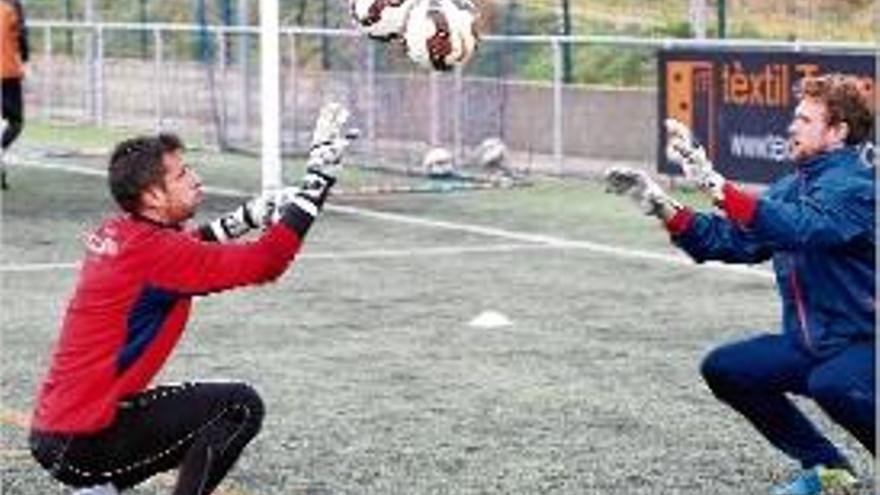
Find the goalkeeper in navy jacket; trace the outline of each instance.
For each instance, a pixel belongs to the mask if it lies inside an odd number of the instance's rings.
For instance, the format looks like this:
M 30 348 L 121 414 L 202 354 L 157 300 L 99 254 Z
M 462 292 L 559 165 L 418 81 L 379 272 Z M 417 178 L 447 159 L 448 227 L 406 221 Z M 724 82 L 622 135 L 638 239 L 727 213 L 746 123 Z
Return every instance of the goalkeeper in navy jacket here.
M 263 404 L 255 390 L 243 383 L 203 382 L 148 388 L 178 342 L 188 319 L 192 297 L 275 280 L 289 267 L 334 182 L 333 172 L 348 142 L 338 131 L 348 114 L 343 108 L 326 107 L 318 124 L 308 172 L 302 186 L 255 198 L 218 220 L 190 232 L 182 224 L 193 216 L 202 195 L 199 177 L 183 161 L 183 144 L 174 135 L 134 138 L 117 145 L 108 168 L 111 194 L 125 213 L 104 223 L 89 237 L 77 287 L 67 309 L 50 368 L 40 390 L 32 422 L 31 449 L 35 459 L 59 481 L 90 493 L 112 494 L 135 485 L 160 472 L 178 468 L 175 495 L 204 495 L 213 491 L 260 428 L 264 413 Z M 232 243 L 224 242 L 258 226 L 266 229 L 255 241 Z
M 718 260 L 730 263 L 759 263 L 771 259 L 782 304 L 782 334 L 765 334 L 718 348 L 709 354 L 702 365 L 702 375 L 715 395 L 745 417 L 774 446 L 801 464 L 803 470 L 792 480 L 771 492 L 778 495 L 808 495 L 822 493 L 831 487 L 848 487 L 856 483 L 850 463 L 795 405 L 786 394 L 808 396 L 874 455 L 876 410 L 875 403 L 875 171 L 861 155 L 872 134 L 874 109 L 860 80 L 850 76 L 828 75 L 805 79 L 801 85 L 801 98 L 789 128 L 789 144 L 796 171 L 772 184 L 760 198 L 744 191 L 715 172 L 702 147 L 693 142 L 688 129 L 676 121 L 668 121 L 668 157 L 715 200 L 725 215 L 697 213 L 678 204 L 641 170 L 613 169 L 606 174 L 611 190 L 633 196 L 650 212 L 664 220 L 675 243 L 697 261 Z

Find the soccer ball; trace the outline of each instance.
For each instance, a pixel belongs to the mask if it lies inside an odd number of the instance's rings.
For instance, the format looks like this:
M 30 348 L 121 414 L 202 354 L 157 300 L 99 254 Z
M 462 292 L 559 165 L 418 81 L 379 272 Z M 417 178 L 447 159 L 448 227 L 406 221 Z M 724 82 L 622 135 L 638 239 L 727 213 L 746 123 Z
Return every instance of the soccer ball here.
M 454 158 L 451 152 L 445 148 L 437 147 L 429 150 L 423 158 L 422 166 L 426 175 L 433 178 L 443 178 L 452 176 L 455 172 L 455 167 Z
M 350 10 L 352 16 L 362 31 L 372 38 L 381 41 L 389 41 L 400 37 L 404 29 L 409 12 L 419 0 L 350 0 Z
M 497 137 L 493 137 L 485 140 L 479 145 L 475 151 L 472 159 L 473 163 L 482 168 L 497 170 L 505 168 L 507 155 L 507 148 L 503 140 Z
M 478 11 L 469 0 L 418 0 L 409 13 L 403 34 L 408 56 L 419 65 L 441 71 L 448 71 L 467 62 L 477 49 L 479 38 L 476 26 Z

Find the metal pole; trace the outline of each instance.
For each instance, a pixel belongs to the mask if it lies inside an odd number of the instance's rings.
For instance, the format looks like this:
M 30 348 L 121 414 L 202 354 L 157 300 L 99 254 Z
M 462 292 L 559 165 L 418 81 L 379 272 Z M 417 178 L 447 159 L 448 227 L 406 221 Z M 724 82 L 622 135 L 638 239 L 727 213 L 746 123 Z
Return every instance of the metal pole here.
M 212 56 L 209 38 L 206 0 L 197 0 L 196 7 L 196 21 L 200 28 L 198 36 L 197 53 L 197 59 L 204 64 L 210 63 Z
M 376 56 L 375 43 L 367 43 L 367 102 L 367 140 L 369 163 L 375 163 L 376 157 L 377 131 L 376 133 Z
M 707 7 L 706 0 L 690 0 L 689 11 L 689 15 L 692 35 L 698 39 L 705 39 L 707 34 Z
M 162 32 L 157 28 L 153 28 L 154 50 L 154 82 L 153 87 L 154 93 L 155 127 L 158 134 L 163 128 L 163 107 L 162 103 L 163 85 L 162 69 L 163 63 L 163 39 Z
M 99 24 L 96 31 L 96 43 L 95 78 L 96 82 L 95 93 L 95 103 L 96 121 L 99 125 L 103 125 L 104 121 L 104 85 L 104 32 L 103 27 Z
M 518 0 L 510 0 L 509 4 L 506 10 L 503 24 L 504 24 L 503 32 L 505 35 L 516 34 L 519 32 L 518 25 L 518 21 L 519 5 Z
M 247 140 L 249 125 L 249 119 L 250 97 L 252 93 L 250 62 L 250 34 L 246 33 L 239 34 L 238 59 L 241 83 L 240 87 L 239 104 L 238 108 L 240 136 Z M 248 26 L 250 22 L 249 0 L 239 0 L 238 5 L 238 20 L 240 26 Z
M 321 53 L 322 69 L 327 71 L 330 67 L 330 50 L 328 37 L 322 35 L 321 40 Z M 322 0 L 321 25 L 324 29 L 329 27 L 329 17 L 328 0 Z
M 69 56 L 73 54 L 73 32 L 69 28 L 66 32 L 66 52 Z M 69 22 L 73 20 L 72 4 L 72 0 L 65 0 L 65 19 Z
M 44 97 L 41 115 L 44 120 L 51 118 L 52 110 L 52 96 L 54 93 L 51 89 L 51 82 L 53 78 L 53 59 L 52 36 L 52 28 L 48 25 L 44 30 L 44 61 L 45 67 L 42 71 L 41 79 L 42 83 L 42 89 Z
M 717 8 L 718 26 L 718 38 L 722 39 L 726 38 L 726 0 L 717 0 L 718 2 Z
M 217 112 L 221 127 L 221 136 L 228 136 L 228 120 L 226 100 L 226 95 L 228 68 L 227 37 L 223 30 L 216 31 L 216 39 L 218 54 L 217 60 L 218 64 L 217 82 L 213 97 L 218 108 Z
M 429 141 L 432 148 L 440 145 L 440 125 L 439 121 L 441 113 L 440 109 L 439 82 L 439 75 L 438 71 L 431 71 L 429 76 L 430 106 L 430 131 Z
M 455 68 L 454 77 L 454 107 L 453 116 L 454 120 L 453 125 L 453 149 L 454 163 L 460 164 L 464 158 L 463 143 L 463 124 L 464 106 L 465 100 L 462 96 L 463 90 L 463 70 L 461 66 Z
M 571 43 L 566 42 L 563 46 L 563 66 L 564 82 L 570 85 L 573 81 L 573 68 L 572 47 Z M 570 0 L 562 0 L 561 12 L 562 22 L 562 26 L 561 34 L 567 37 L 572 35 L 572 22 L 570 4 Z
M 554 38 L 552 42 L 554 65 L 553 96 L 553 154 L 555 164 L 560 174 L 564 172 L 563 117 L 563 61 L 562 46 L 561 42 L 558 38 Z
M 148 31 L 145 29 L 141 31 L 140 43 L 141 47 L 141 59 L 147 59 L 148 55 L 148 41 L 149 35 Z M 146 25 L 148 20 L 146 2 L 147 4 L 147 0 L 139 0 L 139 15 L 141 24 Z
M 221 5 L 221 14 L 223 22 L 223 26 L 228 27 L 234 25 L 234 17 L 233 10 L 231 2 L 233 0 L 222 0 Z
M 261 93 L 261 131 L 262 145 L 261 149 L 262 163 L 262 186 L 264 190 L 271 190 L 280 188 L 282 184 L 282 176 L 280 146 L 280 113 L 279 54 L 279 9 L 278 0 L 260 0 L 260 13 Z
M 86 83 L 85 88 L 86 110 L 90 118 L 93 122 L 97 120 L 96 97 L 96 68 L 95 63 L 96 53 L 96 31 L 93 26 L 88 32 L 85 62 Z M 85 0 L 84 7 L 84 18 L 85 22 L 91 24 L 95 22 L 94 0 Z
M 296 147 L 298 144 L 298 135 L 297 131 L 298 119 L 298 111 L 297 113 L 299 90 L 298 81 L 298 59 L 297 40 L 296 35 L 291 33 L 289 37 L 290 71 L 290 77 L 291 81 L 289 85 L 291 94 L 291 115 L 290 119 L 292 146 Z

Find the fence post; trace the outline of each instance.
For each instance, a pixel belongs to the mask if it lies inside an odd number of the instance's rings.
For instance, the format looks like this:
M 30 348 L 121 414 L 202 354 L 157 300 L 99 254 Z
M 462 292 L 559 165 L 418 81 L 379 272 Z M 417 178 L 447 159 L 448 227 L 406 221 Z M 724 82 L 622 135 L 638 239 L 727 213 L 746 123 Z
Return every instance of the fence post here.
M 159 132 L 163 129 L 163 107 L 162 103 L 163 85 L 162 83 L 164 78 L 162 77 L 163 67 L 163 37 L 160 28 L 153 28 L 154 50 L 154 82 L 153 87 L 154 93 L 155 125 L 156 131 Z
M 367 108 L 367 137 L 368 155 L 371 165 L 375 165 L 377 140 L 376 129 L 376 62 L 375 43 L 369 42 L 367 45 Z
M 238 113 L 239 136 L 243 142 L 249 142 L 249 122 L 250 96 L 253 91 L 251 83 L 250 38 L 251 32 L 242 32 L 239 47 L 239 56 L 238 65 L 239 75 L 241 83 L 238 101 L 239 106 Z
M 707 7 L 706 0 L 689 0 L 689 18 L 691 26 L 691 32 L 696 39 L 705 39 L 707 34 Z
M 239 137 L 244 143 L 249 143 L 249 99 L 252 92 L 250 73 L 251 73 L 250 52 L 250 40 L 251 32 L 243 30 L 240 35 L 238 46 L 238 66 L 240 73 L 241 86 L 238 101 L 239 106 L 238 111 Z M 250 15 L 249 0 L 238 0 L 238 24 L 243 27 L 250 27 Z
M 461 66 L 456 66 L 454 73 L 454 91 L 453 96 L 454 102 L 453 119 L 453 151 L 454 163 L 461 164 L 464 158 L 463 145 L 463 135 L 462 124 L 464 111 L 463 108 L 465 100 L 462 96 L 463 88 L 463 70 Z
M 561 40 L 557 37 L 553 37 L 552 41 L 554 66 L 553 87 L 553 152 L 554 162 L 560 175 L 564 172 L 563 125 L 563 53 Z
M 84 117 L 93 120 L 94 116 L 94 52 L 95 36 L 92 27 L 87 28 L 87 39 L 85 49 L 85 54 L 83 72 L 84 83 L 83 86 L 83 111 Z
M 262 0 L 260 4 L 260 70 L 261 157 L 262 177 L 262 190 L 276 190 L 282 185 L 282 168 L 280 135 L 281 125 L 279 110 L 281 105 L 280 96 L 280 43 L 279 20 L 279 0 Z
M 570 0 L 562 0 L 561 11 L 561 34 L 567 37 L 571 36 L 572 32 L 572 21 Z M 566 84 L 573 82 L 573 61 L 571 52 L 572 48 L 570 43 L 566 43 L 563 47 L 563 79 Z
M 84 91 L 85 114 L 88 119 L 94 122 L 96 117 L 95 110 L 95 91 L 96 79 L 95 74 L 96 40 L 94 2 L 93 0 L 85 0 L 84 7 L 84 20 L 88 23 L 86 28 L 87 32 L 86 55 L 84 62 L 84 71 L 85 83 L 83 87 Z
M 226 97 L 228 62 L 229 58 L 226 34 L 222 28 L 218 28 L 216 32 L 217 54 L 217 69 L 213 97 L 220 126 L 219 135 L 224 143 L 228 144 L 229 140 L 228 117 L 227 112 Z
M 440 125 L 439 120 L 441 112 L 439 108 L 440 104 L 439 89 L 439 71 L 430 71 L 429 82 L 430 119 L 429 139 L 431 147 L 435 147 L 440 145 Z
M 105 109 L 104 94 L 104 30 L 103 26 L 99 24 L 96 29 L 96 54 L 94 66 L 95 76 L 95 105 L 94 109 L 95 113 L 95 122 L 99 125 L 103 125 Z
M 44 64 L 40 78 L 42 83 L 41 86 L 43 92 L 42 101 L 41 115 L 44 120 L 50 119 L 52 111 L 52 96 L 54 93 L 51 89 L 52 76 L 54 71 L 53 62 L 52 35 L 52 30 L 50 26 L 46 26 L 44 30 L 43 46 L 44 50 L 43 60 Z
M 298 67 L 298 55 L 296 34 L 292 32 L 289 37 L 290 74 L 291 81 L 290 85 L 291 103 L 290 107 L 291 115 L 290 119 L 291 123 L 291 135 L 293 148 L 297 149 L 299 145 L 298 132 L 297 128 L 298 124 L 298 103 L 299 89 L 298 78 L 299 74 Z

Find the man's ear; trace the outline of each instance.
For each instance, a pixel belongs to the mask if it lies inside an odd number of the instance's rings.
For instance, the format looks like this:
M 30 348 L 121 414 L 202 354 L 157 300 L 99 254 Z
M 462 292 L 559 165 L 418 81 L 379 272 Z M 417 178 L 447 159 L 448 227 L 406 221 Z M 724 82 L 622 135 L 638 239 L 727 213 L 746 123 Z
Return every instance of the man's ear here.
M 842 121 L 837 124 L 829 127 L 829 131 L 834 142 L 842 144 L 845 144 L 850 132 L 850 128 L 847 122 Z
M 164 192 L 163 188 L 157 185 L 152 185 L 143 190 L 141 194 L 140 201 L 141 210 L 150 210 L 161 206 L 164 199 Z

